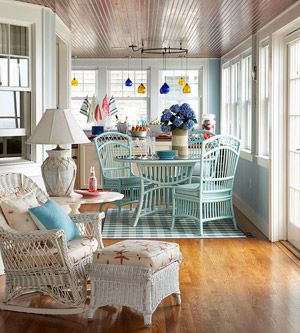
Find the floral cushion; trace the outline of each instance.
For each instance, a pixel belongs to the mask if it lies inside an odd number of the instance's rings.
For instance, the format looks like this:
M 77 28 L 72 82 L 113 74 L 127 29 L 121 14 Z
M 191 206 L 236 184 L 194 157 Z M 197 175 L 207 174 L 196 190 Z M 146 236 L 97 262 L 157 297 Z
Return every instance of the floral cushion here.
M 16 196 L 7 198 L 0 201 L 0 205 L 2 209 L 4 215 L 9 226 L 15 230 L 22 232 L 27 232 L 39 229 L 36 226 L 27 209 L 39 206 L 39 203 L 36 198 L 36 194 L 33 192 L 29 192 L 20 197 Z
M 93 254 L 96 250 L 98 246 L 98 243 L 95 237 L 77 237 L 67 243 L 68 251 L 68 253 L 73 263 L 76 263 L 82 259 Z
M 104 248 L 94 253 L 93 258 L 93 263 L 118 265 L 141 266 L 153 271 L 157 271 L 175 261 L 180 260 L 181 256 L 179 245 L 175 243 L 159 241 L 143 240 L 125 240 Z

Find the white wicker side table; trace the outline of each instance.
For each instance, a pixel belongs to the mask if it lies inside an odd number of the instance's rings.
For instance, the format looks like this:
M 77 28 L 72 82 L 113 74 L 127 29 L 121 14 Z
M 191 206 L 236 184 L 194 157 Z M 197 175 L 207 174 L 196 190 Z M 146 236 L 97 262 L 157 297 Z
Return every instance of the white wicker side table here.
M 126 240 L 109 246 L 94 253 L 93 262 L 89 268 L 91 283 L 91 300 L 88 315 L 89 320 L 92 319 L 97 308 L 107 305 L 121 305 L 131 307 L 144 315 L 144 325 L 151 325 L 153 313 L 161 301 L 169 295 L 173 295 L 177 305 L 181 303 L 179 284 L 179 267 L 181 260 L 181 256 L 179 245 L 175 243 L 157 241 L 141 240 Z

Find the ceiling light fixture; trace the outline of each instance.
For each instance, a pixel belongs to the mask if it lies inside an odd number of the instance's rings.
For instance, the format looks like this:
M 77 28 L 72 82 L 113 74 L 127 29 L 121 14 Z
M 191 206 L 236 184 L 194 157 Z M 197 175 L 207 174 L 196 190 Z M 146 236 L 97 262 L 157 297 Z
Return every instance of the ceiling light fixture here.
M 180 62 L 181 76 L 178 81 L 178 85 L 180 86 L 184 86 L 186 82 L 185 79 L 184 79 L 182 74 L 183 70 L 182 60 L 182 56 L 180 56 Z
M 74 77 L 71 82 L 71 86 L 73 87 L 77 87 L 79 84 L 78 80 L 77 80 L 74 72 Z M 74 56 L 73 59 L 76 60 L 77 56 Z
M 142 57 L 143 55 L 143 50 L 141 53 L 141 59 L 140 57 L 141 61 L 141 84 L 138 86 L 137 91 L 140 94 L 145 94 L 146 90 L 146 88 L 142 82 L 143 80 L 142 81 L 143 75 L 143 64 L 142 60 L 143 61 Z
M 128 54 L 128 77 L 126 81 L 125 82 L 125 86 L 127 87 L 131 87 L 132 85 L 132 81 L 129 76 L 129 61 L 130 57 Z
M 150 48 L 144 48 L 144 46 L 142 42 L 142 47 L 138 47 L 137 45 L 130 45 L 129 48 L 131 48 L 133 52 L 141 52 L 141 58 L 143 53 L 147 54 L 158 55 L 162 55 L 163 57 L 163 66 L 165 71 L 166 69 L 166 57 L 167 55 L 178 54 L 185 54 L 187 58 L 188 49 L 182 48 L 182 44 L 180 41 L 180 48 L 172 47 Z M 185 93 L 189 93 L 192 91 L 191 90 L 188 84 L 184 84 L 186 83 L 186 79 L 184 79 L 181 75 L 181 77 L 177 83 L 181 86 L 185 86 L 183 87 L 183 91 Z M 163 94 L 167 94 L 170 90 L 170 89 L 169 85 L 165 82 L 160 89 L 160 93 Z M 186 74 L 186 78 L 187 78 L 187 72 Z M 140 85 L 138 89 L 139 89 L 141 85 Z
M 188 83 L 187 68 L 188 70 L 188 58 L 186 53 L 186 65 L 185 78 L 185 82 L 186 82 L 182 90 L 182 91 L 184 94 L 188 94 L 191 93 L 191 89 Z
M 165 83 L 161 86 L 160 91 L 161 94 L 165 94 L 169 93 L 170 89 L 169 85 L 166 82 L 166 74 L 165 77 Z M 166 53 L 163 53 L 163 69 L 165 73 L 166 70 Z
M 74 77 L 71 82 L 71 84 L 73 87 L 77 87 L 79 85 L 78 81 L 75 76 Z

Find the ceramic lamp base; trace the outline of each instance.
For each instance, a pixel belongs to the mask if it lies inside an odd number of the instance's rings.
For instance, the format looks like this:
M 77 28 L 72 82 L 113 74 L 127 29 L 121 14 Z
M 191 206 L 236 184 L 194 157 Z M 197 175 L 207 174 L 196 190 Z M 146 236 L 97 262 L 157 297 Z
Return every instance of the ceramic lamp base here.
M 184 157 L 188 156 L 188 131 L 184 129 L 176 129 L 172 131 L 172 150 L 177 150 L 178 152 L 178 156 Z
M 70 150 L 64 149 L 56 149 L 47 151 L 49 157 L 43 162 L 42 167 L 42 174 L 45 185 L 47 191 L 50 196 L 70 196 L 73 191 L 76 175 L 77 167 L 74 161 L 70 156 Z

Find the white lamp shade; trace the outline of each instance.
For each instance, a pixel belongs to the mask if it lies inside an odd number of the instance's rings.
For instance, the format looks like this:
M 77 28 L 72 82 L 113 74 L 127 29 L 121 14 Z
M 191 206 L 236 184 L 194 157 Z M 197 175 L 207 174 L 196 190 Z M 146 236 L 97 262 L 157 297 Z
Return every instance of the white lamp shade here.
M 71 111 L 66 109 L 47 109 L 43 115 L 40 121 L 30 137 L 27 141 L 28 144 L 75 144 L 86 143 L 90 142 L 86 135 L 80 127 L 71 113 Z

